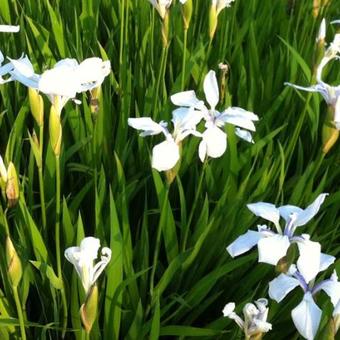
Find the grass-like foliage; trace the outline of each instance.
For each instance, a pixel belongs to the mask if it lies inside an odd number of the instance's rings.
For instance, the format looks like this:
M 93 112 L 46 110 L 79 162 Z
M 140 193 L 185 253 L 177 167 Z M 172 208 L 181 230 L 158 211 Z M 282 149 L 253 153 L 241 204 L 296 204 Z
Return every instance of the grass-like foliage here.
M 148 0 L 0 0 L 0 24 L 20 25 L 19 33 L 0 33 L 0 48 L 4 56 L 16 59 L 26 53 L 39 75 L 63 58 L 76 58 L 79 62 L 94 55 L 111 62 L 111 73 L 103 82 L 97 99 L 91 101 L 89 92 L 78 94 L 79 104 L 69 101 L 63 109 L 60 118 L 62 133 L 60 155 L 56 155 L 51 131 L 50 102 L 43 94 L 44 114 L 41 124 L 33 117 L 27 87 L 16 81 L 0 85 L 0 152 L 6 167 L 14 166 L 20 187 L 2 185 L 0 215 L 0 339 L 19 338 L 26 334 L 27 339 L 124 339 L 130 340 L 167 338 L 238 339 L 244 336 L 231 320 L 223 316 L 222 309 L 228 302 L 235 301 L 238 313 L 246 303 L 268 296 L 268 283 L 278 275 L 270 265 L 257 262 L 256 251 L 232 259 L 225 249 L 229 244 L 261 221 L 247 209 L 246 204 L 262 201 L 280 206 L 288 203 L 305 208 L 321 193 L 329 193 L 318 214 L 300 230 L 322 244 L 322 252 L 338 257 L 340 253 L 340 155 L 340 140 L 324 153 L 322 131 L 329 122 L 327 104 L 319 94 L 302 92 L 283 84 L 287 82 L 307 87 L 316 83 L 315 72 L 319 60 L 316 39 L 322 18 L 327 20 L 327 43 L 331 42 L 340 24 L 329 25 L 329 21 L 340 19 L 339 0 L 236 0 L 219 13 L 215 32 L 211 31 L 210 0 L 194 0 L 191 21 L 184 30 L 180 1 L 174 0 L 163 21 Z M 198 99 L 204 99 L 204 77 L 211 70 L 216 72 L 220 96 L 216 109 L 222 111 L 229 107 L 240 107 L 258 115 L 252 144 L 240 140 L 233 125 L 227 124 L 220 128 L 228 135 L 226 152 L 220 157 L 200 160 L 198 152 L 200 137 L 191 136 L 180 145 L 181 160 L 169 174 L 151 168 L 152 147 L 165 139 L 161 136 L 142 138 L 128 124 L 128 118 L 151 117 L 155 122 L 170 121 L 176 107 L 169 96 L 184 90 L 195 90 Z M 79 245 L 86 235 L 98 238 L 103 246 L 111 249 L 111 260 L 95 284 L 86 291 L 73 266 L 62 256 L 67 248 Z M 270 299 L 268 320 L 274 328 L 264 336 L 269 339 L 298 339 L 299 335 L 291 319 L 291 311 L 303 298 L 298 289 L 279 304 Z M 315 298 L 323 312 L 319 338 L 334 310 L 327 295 L 320 293 Z M 332 85 L 339 85 L 339 61 L 334 60 L 323 70 L 323 80 Z M 340 275 L 339 262 L 332 265 L 320 278 L 328 278 L 335 267 Z M 99 307 L 93 321 L 89 316 L 96 303 Z M 197 130 L 204 132 L 204 122 L 199 122 Z M 8 196 L 19 190 L 18 196 L 8 200 Z M 86 331 L 86 322 L 91 325 L 90 336 Z

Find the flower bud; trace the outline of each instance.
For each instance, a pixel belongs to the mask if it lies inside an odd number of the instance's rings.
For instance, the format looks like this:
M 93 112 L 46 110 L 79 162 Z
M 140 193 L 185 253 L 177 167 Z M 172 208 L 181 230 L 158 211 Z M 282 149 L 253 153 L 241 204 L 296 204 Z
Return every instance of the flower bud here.
M 209 16 L 209 34 L 210 40 L 212 40 L 215 34 L 217 26 L 218 20 L 218 15 L 216 7 L 216 5 L 212 5 L 210 9 Z
M 95 321 L 97 316 L 98 294 L 98 287 L 95 285 L 93 285 L 87 295 L 85 303 L 81 306 L 80 310 L 80 314 L 83 326 L 86 332 L 89 334 Z
M 165 48 L 168 46 L 169 40 L 169 12 L 170 11 L 166 10 L 162 23 L 162 32 L 161 30 L 162 36 L 162 40 L 163 48 Z
M 90 109 L 94 119 L 96 116 L 99 110 L 99 107 L 101 95 L 101 86 L 95 88 L 90 91 L 91 96 L 90 101 Z
M 337 108 L 333 107 L 335 106 L 329 105 L 325 121 L 323 125 L 322 133 L 322 137 L 323 153 L 327 154 L 337 140 L 339 136 L 339 131 L 336 127 L 334 121 L 335 109 Z
M 6 239 L 6 254 L 7 268 L 8 276 L 13 287 L 17 287 L 21 279 L 22 275 L 22 269 L 21 262 L 11 240 L 9 236 L 7 236 Z
M 192 0 L 187 0 L 181 7 L 182 14 L 183 18 L 184 28 L 186 30 L 189 28 L 192 15 L 193 9 Z
M 16 170 L 14 164 L 10 161 L 7 171 L 6 195 L 7 197 L 9 207 L 13 207 L 17 202 L 19 198 L 19 184 Z
M 42 96 L 40 95 L 36 89 L 30 88 L 29 89 L 29 99 L 30 107 L 32 114 L 38 125 L 39 126 L 43 125 L 44 113 L 44 105 Z
M 60 116 L 56 110 L 53 105 L 51 107 L 49 121 L 49 125 L 50 141 L 52 149 L 56 157 L 60 155 L 61 144 L 62 138 L 62 128 L 60 120 Z

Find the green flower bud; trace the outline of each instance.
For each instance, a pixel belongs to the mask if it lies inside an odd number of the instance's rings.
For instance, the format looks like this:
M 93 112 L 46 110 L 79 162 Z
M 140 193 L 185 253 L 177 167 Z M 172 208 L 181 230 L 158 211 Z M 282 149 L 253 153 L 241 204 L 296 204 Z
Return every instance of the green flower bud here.
M 326 119 L 323 125 L 322 132 L 322 137 L 323 149 L 322 149 L 325 154 L 327 154 L 337 140 L 339 136 L 339 131 L 336 127 L 334 123 L 334 119 L 335 109 L 336 108 L 329 104 Z
M 90 332 L 95 321 L 97 316 L 98 294 L 98 287 L 95 285 L 93 285 L 87 295 L 85 303 L 81 306 L 80 310 L 80 314 L 82 322 L 84 328 L 87 333 L 91 333 Z
M 44 113 L 44 105 L 42 96 L 40 95 L 39 94 L 37 90 L 32 88 L 29 88 L 29 99 L 30 107 L 32 114 L 38 125 L 39 126 L 43 125 Z
M 56 157 L 60 155 L 61 144 L 62 138 L 62 128 L 60 120 L 60 116 L 56 110 L 53 105 L 51 107 L 49 121 L 49 125 L 50 141 L 52 149 Z
M 192 15 L 193 9 L 193 7 L 192 0 L 187 0 L 181 7 L 182 14 L 183 18 L 184 28 L 186 30 L 189 28 Z
M 6 195 L 8 202 L 9 207 L 13 207 L 17 202 L 19 198 L 19 183 L 17 173 L 14 164 L 10 161 L 7 171 Z
M 209 16 L 209 34 L 210 40 L 212 40 L 215 34 L 217 26 L 218 20 L 218 15 L 216 7 L 216 5 L 212 5 L 210 9 Z
M 22 277 L 22 269 L 21 262 L 11 240 L 9 236 L 7 236 L 6 241 L 6 252 L 7 270 L 8 274 L 11 284 L 13 287 L 17 287 Z
M 162 23 L 162 32 L 161 30 L 162 36 L 162 40 L 163 48 L 165 48 L 168 46 L 169 42 L 169 12 L 170 11 L 166 10 Z

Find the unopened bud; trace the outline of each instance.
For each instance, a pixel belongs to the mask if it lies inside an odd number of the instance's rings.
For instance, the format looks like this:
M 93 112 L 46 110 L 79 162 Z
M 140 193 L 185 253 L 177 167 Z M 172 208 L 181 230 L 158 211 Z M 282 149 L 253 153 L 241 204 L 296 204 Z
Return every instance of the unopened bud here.
M 10 161 L 7 171 L 6 195 L 8 202 L 9 207 L 13 207 L 17 202 L 19 198 L 19 183 L 17 173 L 14 164 Z
M 165 14 L 162 21 L 162 32 L 161 30 L 162 36 L 162 40 L 163 48 L 165 48 L 168 46 L 169 42 L 169 11 L 170 10 L 166 9 Z
M 43 125 L 44 113 L 44 105 L 42 96 L 40 95 L 36 89 L 30 88 L 29 89 L 29 99 L 30 107 L 32 114 L 38 125 L 39 126 Z
M 54 105 L 51 106 L 49 121 L 49 125 L 50 141 L 52 149 L 56 157 L 60 155 L 61 144 L 62 138 L 62 128 L 60 120 L 60 116 L 59 114 L 54 107 Z
M 96 285 L 93 285 L 89 291 L 87 295 L 85 303 L 81 306 L 80 310 L 80 314 L 83 326 L 86 332 L 89 334 L 95 321 L 97 316 L 98 296 L 98 289 Z
M 329 105 L 328 108 L 325 123 L 324 121 L 322 132 L 323 153 L 327 154 L 337 140 L 339 136 L 339 131 L 336 126 L 334 122 L 334 118 L 336 110 L 337 109 L 333 105 Z M 338 99 L 339 105 L 340 107 L 340 102 Z
M 13 287 L 17 287 L 22 277 L 22 269 L 21 262 L 11 240 L 9 236 L 7 236 L 6 239 L 6 254 L 7 268 L 8 276 Z
M 210 40 L 212 40 L 215 34 L 217 26 L 218 20 L 218 15 L 216 7 L 213 3 L 210 9 L 209 16 L 209 34 Z
M 101 95 L 101 86 L 100 86 L 91 90 L 90 95 L 91 93 L 90 104 L 90 108 L 91 112 L 94 117 L 94 119 L 99 110 L 99 107 Z
M 193 9 L 193 7 L 192 0 L 187 0 L 181 7 L 182 14 L 183 18 L 184 28 L 186 30 L 189 28 L 192 15 Z

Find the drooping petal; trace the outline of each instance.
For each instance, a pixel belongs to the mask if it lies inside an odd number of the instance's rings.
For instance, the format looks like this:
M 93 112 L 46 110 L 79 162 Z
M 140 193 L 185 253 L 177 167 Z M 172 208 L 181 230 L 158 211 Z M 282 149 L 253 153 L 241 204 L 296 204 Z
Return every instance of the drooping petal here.
M 270 203 L 262 202 L 256 202 L 258 203 L 247 204 L 248 209 L 254 214 L 257 216 L 261 217 L 274 223 L 276 226 L 279 225 L 279 221 L 280 217 L 279 211 L 276 207 L 276 206 Z
M 224 317 L 228 317 L 233 311 L 234 313 L 235 307 L 235 303 L 233 302 L 229 302 L 231 303 L 226 304 L 224 308 L 223 309 L 222 314 L 223 312 Z
M 205 143 L 206 147 L 206 152 L 207 156 L 214 158 L 217 158 L 222 156 L 226 150 L 227 146 L 227 138 L 226 140 L 227 135 L 222 130 L 215 126 L 211 126 L 206 129 L 202 134 L 202 138 Z
M 255 131 L 255 126 L 253 122 L 254 119 L 254 121 L 258 120 L 258 116 L 251 112 L 238 107 L 230 107 L 224 111 L 218 118 L 220 120 L 224 122 L 224 123 L 228 123 L 251 131 Z
M 160 124 L 155 122 L 149 117 L 143 117 L 139 118 L 128 118 L 128 125 L 135 129 L 145 131 L 140 135 L 143 136 L 156 135 L 163 132 L 164 131 L 164 127 Z
M 267 263 L 269 264 L 276 265 L 281 258 L 285 256 L 290 245 L 290 242 L 288 237 L 284 235 L 274 235 L 270 237 L 263 238 L 258 242 L 259 262 Z
M 282 273 L 276 278 L 269 283 L 269 295 L 271 299 L 273 299 L 279 303 L 280 302 L 284 299 L 286 295 L 296 287 L 300 285 L 299 280 L 296 279 L 288 275 Z
M 76 76 L 79 80 L 82 87 L 81 90 L 84 91 L 90 90 L 97 87 L 101 85 L 107 75 L 110 73 L 111 69 L 110 61 L 104 61 L 100 58 L 96 57 L 91 57 L 93 58 L 88 58 L 83 61 L 79 65 L 76 69 Z
M 242 254 L 246 252 L 252 248 L 264 237 L 265 237 L 262 233 L 250 230 L 249 229 L 246 233 L 240 236 L 233 242 L 227 247 L 227 252 L 233 257 L 235 257 Z
M 297 263 L 297 267 L 299 271 L 304 278 L 307 284 L 316 277 L 320 270 L 320 261 L 321 247 L 320 243 L 307 240 L 302 241 L 298 242 L 299 254 L 300 254 Z
M 6 25 L 0 25 L 0 32 L 11 33 L 15 33 L 19 32 L 20 28 L 20 26 Z
M 209 104 L 211 108 L 211 110 L 214 110 L 219 101 L 219 91 L 215 71 L 210 70 L 206 76 L 205 77 L 203 87 L 204 85 L 204 91 L 206 98 L 206 99 Z
M 191 107 L 199 108 L 202 106 L 203 102 L 199 100 L 196 96 L 195 91 L 191 90 L 189 91 L 185 91 L 177 93 L 171 96 L 170 98 L 173 104 L 178 106 Z
M 318 330 L 321 318 L 322 312 L 320 308 L 316 305 L 311 294 L 312 293 L 307 292 L 299 305 L 293 309 L 291 313 L 294 324 L 300 334 L 305 338 L 309 340 L 314 339 Z
M 335 259 L 335 257 L 334 256 L 322 253 L 320 253 L 320 268 L 319 272 L 326 270 L 330 265 L 334 263 Z
M 238 128 L 235 129 L 235 134 L 240 138 L 250 143 L 254 143 L 254 141 L 252 135 L 249 131 Z
M 199 145 L 198 154 L 199 152 L 199 157 L 202 163 L 205 161 L 207 154 L 207 145 L 206 141 L 202 139 L 202 140 Z
M 330 279 L 326 280 L 325 280 L 318 285 L 314 287 L 315 291 L 313 291 L 313 294 L 320 290 L 322 290 L 329 296 L 334 307 L 336 307 L 337 304 L 340 300 L 340 282 L 338 281 L 338 277 L 336 272 L 335 269 Z
M 178 161 L 180 157 L 179 148 L 177 144 L 172 140 L 166 140 L 161 143 L 154 146 L 152 153 L 152 167 L 159 171 L 164 171 L 172 169 Z
M 92 285 L 96 282 L 98 278 L 110 261 L 112 252 L 110 248 L 106 247 L 103 247 L 101 253 L 101 258 L 99 262 L 97 263 L 96 264 L 93 269 L 92 281 Z

